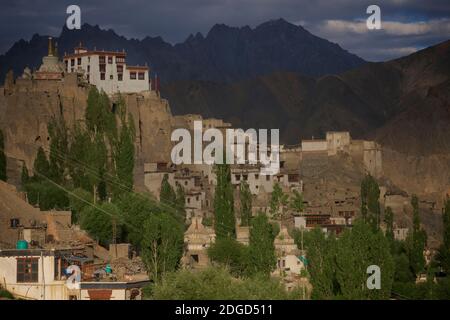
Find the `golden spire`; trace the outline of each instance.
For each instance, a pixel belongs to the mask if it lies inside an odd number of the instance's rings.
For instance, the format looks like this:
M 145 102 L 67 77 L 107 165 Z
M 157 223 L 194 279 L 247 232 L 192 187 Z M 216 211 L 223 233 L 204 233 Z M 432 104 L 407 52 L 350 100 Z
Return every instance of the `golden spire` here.
M 52 37 L 49 37 L 48 40 L 48 56 L 53 56 L 53 50 L 52 41 Z

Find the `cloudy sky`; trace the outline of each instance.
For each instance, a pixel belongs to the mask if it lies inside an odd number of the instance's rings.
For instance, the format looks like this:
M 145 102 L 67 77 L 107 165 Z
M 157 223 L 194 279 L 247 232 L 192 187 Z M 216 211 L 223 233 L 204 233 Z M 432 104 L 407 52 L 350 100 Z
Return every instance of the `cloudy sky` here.
M 313 33 L 336 43 L 367 60 L 378 61 L 399 57 L 450 38 L 450 0 L 385 0 L 381 1 L 351 0 L 170 0 L 69 0 L 0 0 L 0 53 L 4 53 L 16 41 L 22 38 L 28 41 L 34 33 L 58 36 L 67 17 L 66 9 L 69 4 L 79 4 L 82 14 L 82 23 L 97 24 L 104 28 L 112 28 L 119 34 L 131 38 L 160 35 L 167 41 L 173 43 L 184 41 L 191 33 L 201 32 L 205 35 L 214 24 L 223 23 L 233 26 L 254 26 L 271 19 L 283 18 L 295 24 L 300 24 Z M 381 8 L 382 30 L 368 30 L 366 26 L 366 8 L 372 4 L 377 4 Z

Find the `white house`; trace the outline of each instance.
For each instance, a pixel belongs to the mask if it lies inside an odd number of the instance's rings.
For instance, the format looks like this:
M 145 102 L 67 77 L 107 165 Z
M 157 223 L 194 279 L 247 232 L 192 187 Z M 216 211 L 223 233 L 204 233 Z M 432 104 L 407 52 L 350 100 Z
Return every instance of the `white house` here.
M 110 94 L 118 92 L 135 92 L 148 91 L 150 87 L 149 74 L 149 68 L 146 66 L 130 66 L 126 64 L 126 52 L 102 51 L 95 50 L 90 51 L 80 46 L 75 48 L 74 53 L 64 55 L 65 71 L 67 73 L 77 72 L 82 74 L 88 83 L 95 85 L 99 89 L 103 89 L 106 93 Z
M 87 258 L 78 258 L 73 256 L 73 250 L 37 249 L 21 249 L 19 250 L 0 250 L 0 280 L 1 286 L 10 292 L 17 298 L 33 300 L 120 300 L 141 299 L 142 293 L 140 288 L 149 284 L 148 277 L 142 277 L 133 281 L 95 281 L 91 278 L 93 270 L 99 267 Z M 79 282 L 68 284 L 68 278 L 65 272 L 67 266 L 73 263 L 73 259 L 77 259 L 80 263 L 87 262 L 82 268 L 75 267 L 79 272 Z

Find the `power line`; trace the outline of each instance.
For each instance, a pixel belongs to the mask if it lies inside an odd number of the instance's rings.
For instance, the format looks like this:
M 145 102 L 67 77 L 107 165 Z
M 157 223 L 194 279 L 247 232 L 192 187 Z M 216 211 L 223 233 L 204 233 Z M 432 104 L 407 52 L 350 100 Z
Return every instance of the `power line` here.
M 132 191 L 124 184 L 123 184 L 119 178 L 114 176 L 107 172 L 104 173 L 112 178 L 106 179 L 98 174 L 98 170 L 90 166 L 79 160 L 76 160 L 63 153 L 56 148 L 51 149 L 40 146 L 41 148 L 50 153 L 51 153 L 61 160 L 74 162 L 78 165 L 91 172 L 89 173 L 96 177 L 100 180 L 103 179 L 107 182 L 117 187 L 123 191 L 128 192 Z M 146 197 L 140 193 L 133 193 L 142 199 L 150 201 L 154 205 L 163 207 L 169 210 L 171 214 L 178 215 L 180 218 L 185 219 L 185 215 L 177 210 L 178 204 L 170 201 L 166 203 L 162 202 L 158 202 L 150 197 Z M 222 223 L 220 224 L 214 224 L 214 226 L 218 228 L 222 228 L 222 231 L 234 231 L 234 228 L 227 226 Z M 65 191 L 72 195 L 75 195 L 71 192 L 70 192 L 65 188 L 61 186 Z M 48 177 L 44 177 L 48 180 L 57 185 L 56 182 L 52 181 Z M 26 144 L 32 146 L 38 149 L 37 145 L 31 144 Z
M 170 202 L 165 203 L 160 201 L 159 203 L 154 200 L 150 198 L 146 197 L 139 193 L 134 193 L 142 198 L 150 201 L 154 201 L 154 204 L 162 206 L 167 208 L 173 212 L 171 213 L 178 215 L 185 220 L 186 216 L 175 208 L 178 207 L 178 203 Z M 100 176 L 97 172 L 97 170 L 84 163 L 79 160 L 75 160 L 71 158 L 65 154 L 60 152 L 58 149 L 52 150 L 58 154 L 56 156 L 61 160 L 69 160 L 77 163 L 83 167 L 91 170 L 91 174 L 95 176 L 100 179 L 105 178 Z M 120 183 L 120 179 L 114 176 L 109 173 L 106 173 L 113 179 L 106 181 L 121 188 L 123 191 L 130 192 L 129 188 L 125 184 Z M 234 229 L 222 223 L 216 226 L 228 229 L 227 231 L 234 231 Z M 41 147 L 50 153 L 52 151 L 48 149 L 43 147 Z

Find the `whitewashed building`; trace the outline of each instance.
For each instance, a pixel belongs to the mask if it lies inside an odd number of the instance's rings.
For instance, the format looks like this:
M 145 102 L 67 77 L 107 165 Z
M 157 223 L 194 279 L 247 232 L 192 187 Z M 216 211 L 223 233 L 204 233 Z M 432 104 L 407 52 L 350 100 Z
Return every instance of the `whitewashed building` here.
M 96 50 L 90 51 L 81 46 L 75 48 L 74 53 L 70 54 L 65 54 L 63 59 L 65 64 L 65 73 L 71 73 L 76 72 L 82 74 L 88 83 L 95 85 L 99 90 L 101 89 L 108 94 L 112 94 L 118 92 L 135 92 L 148 91 L 150 87 L 149 70 L 148 66 L 130 66 L 126 64 L 126 54 L 124 51 L 120 52 L 108 51 L 100 51 Z
M 76 274 L 66 276 L 68 261 L 76 259 L 81 263 L 89 258 L 77 258 L 72 255 L 73 250 L 69 249 L 63 250 L 47 249 L 18 249 L 16 250 L 0 250 L 0 286 L 8 291 L 16 298 L 30 300 L 140 300 L 142 296 L 142 288 L 150 283 L 147 276 L 128 281 L 98 281 L 91 279 L 92 272 L 98 265 L 90 262 L 78 269 L 80 279 L 76 280 Z M 74 281 L 70 281 L 73 276 Z

